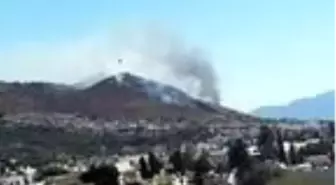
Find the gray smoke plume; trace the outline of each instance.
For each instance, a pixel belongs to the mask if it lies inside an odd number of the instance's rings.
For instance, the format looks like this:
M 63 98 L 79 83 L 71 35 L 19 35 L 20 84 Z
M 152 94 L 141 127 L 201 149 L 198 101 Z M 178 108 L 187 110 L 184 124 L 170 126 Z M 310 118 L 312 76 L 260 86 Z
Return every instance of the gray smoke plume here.
M 165 61 L 165 65 L 169 66 L 174 76 L 180 79 L 186 78 L 191 80 L 191 82 L 197 84 L 197 96 L 204 99 L 208 99 L 214 103 L 219 103 L 220 98 L 217 87 L 217 78 L 213 68 L 210 62 L 204 57 L 201 54 L 199 50 L 184 51 L 183 48 L 172 48 L 166 56 Z
M 195 48 L 188 48 L 178 37 L 174 37 L 173 35 L 161 30 L 150 29 L 141 34 L 139 32 L 125 36 L 122 42 L 124 47 L 122 47 L 119 57 L 123 58 L 126 67 L 128 62 L 132 64 L 123 69 L 133 73 L 137 73 L 141 75 L 149 77 L 155 80 L 161 81 L 179 88 L 193 96 L 214 103 L 219 103 L 220 97 L 217 86 L 217 76 L 210 61 L 205 55 L 201 49 Z M 135 59 L 139 64 L 134 66 Z

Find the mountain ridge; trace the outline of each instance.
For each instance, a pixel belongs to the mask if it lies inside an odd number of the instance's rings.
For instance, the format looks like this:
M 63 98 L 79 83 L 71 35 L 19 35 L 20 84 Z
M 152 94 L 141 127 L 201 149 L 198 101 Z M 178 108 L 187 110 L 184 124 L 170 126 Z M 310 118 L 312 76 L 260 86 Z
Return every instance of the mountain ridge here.
M 335 99 L 334 96 L 335 90 L 329 90 L 329 91 L 318 94 L 314 96 L 298 99 L 290 102 L 286 105 L 272 106 L 263 106 L 252 111 L 251 113 L 254 115 L 264 117 L 269 117 L 280 118 L 287 117 L 301 119 L 334 119 L 334 103 Z
M 63 86 L 40 82 L 18 83 L 8 83 L 4 82 L 0 84 L 0 112 L 12 114 L 26 112 L 49 112 L 70 113 L 82 115 L 90 117 L 100 117 L 110 119 L 141 119 L 163 117 L 168 117 L 171 119 L 177 119 L 183 117 L 194 119 L 202 119 L 214 114 L 225 114 L 232 119 L 256 120 L 255 117 L 232 110 L 228 108 L 214 105 L 192 97 L 175 87 L 163 84 L 128 73 L 121 73 L 119 74 L 107 77 L 83 89 L 65 85 Z

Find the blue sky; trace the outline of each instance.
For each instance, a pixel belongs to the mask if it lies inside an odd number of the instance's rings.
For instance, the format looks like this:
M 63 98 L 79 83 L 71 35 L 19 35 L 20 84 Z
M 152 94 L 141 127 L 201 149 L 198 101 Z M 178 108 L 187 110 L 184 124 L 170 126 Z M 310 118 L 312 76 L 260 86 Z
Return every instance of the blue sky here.
M 333 1 L 299 0 L 284 0 L 280 1 L 258 0 L 214 0 L 204 1 L 200 0 L 170 1 L 141 0 L 135 1 L 125 0 L 121 1 L 113 0 L 11 0 L 9 1 L 0 1 L 0 80 L 42 80 L 71 83 L 100 70 L 106 66 L 105 62 L 96 62 L 104 59 L 109 60 L 114 51 L 112 45 L 116 39 L 120 41 L 120 32 L 126 28 L 133 31 L 148 26 L 158 26 L 183 39 L 187 45 L 201 47 L 210 59 L 219 77 L 219 86 L 222 104 L 241 110 L 247 111 L 262 105 L 284 104 L 291 100 L 302 97 L 311 96 L 334 88 L 334 6 Z

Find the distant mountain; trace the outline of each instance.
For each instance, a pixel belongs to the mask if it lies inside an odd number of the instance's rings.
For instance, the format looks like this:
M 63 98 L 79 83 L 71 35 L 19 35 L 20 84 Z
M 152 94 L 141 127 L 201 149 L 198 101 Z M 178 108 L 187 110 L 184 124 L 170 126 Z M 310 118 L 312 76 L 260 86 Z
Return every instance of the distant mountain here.
M 106 77 L 99 75 L 86 81 L 86 83 L 82 83 L 71 86 L 64 86 L 41 82 L 25 83 L 12 83 L 4 82 L 0 83 L 0 112 L 9 113 L 43 112 L 50 113 L 54 112 L 76 114 L 91 117 L 102 117 L 110 119 L 142 119 L 163 117 L 173 119 L 178 119 L 182 117 L 193 119 L 203 119 L 214 114 L 219 114 L 224 115 L 230 120 L 243 120 L 252 121 L 258 118 L 232 110 L 228 108 L 215 105 L 193 98 L 177 88 L 148 79 L 128 73 L 121 73 L 116 75 Z
M 334 90 L 320 94 L 319 94 L 314 97 L 305 98 L 296 100 L 292 102 L 287 105 L 281 106 L 269 106 L 261 107 L 253 111 L 252 114 L 259 116 L 266 117 L 283 118 L 283 117 L 303 119 L 334 119 L 334 103 L 335 99 L 334 94 Z

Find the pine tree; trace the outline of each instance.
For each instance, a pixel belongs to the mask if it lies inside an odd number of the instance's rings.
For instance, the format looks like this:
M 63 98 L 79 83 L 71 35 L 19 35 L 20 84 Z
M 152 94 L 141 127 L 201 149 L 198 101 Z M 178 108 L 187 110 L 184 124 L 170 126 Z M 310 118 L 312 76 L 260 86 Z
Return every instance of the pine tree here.
M 118 170 L 115 166 L 111 165 L 113 166 L 101 166 L 97 168 L 93 167 L 89 169 L 90 170 L 86 172 L 82 174 L 81 173 L 80 180 L 84 183 L 92 183 L 96 185 L 117 185 L 119 184 L 119 180 L 118 179 L 120 174 Z
M 257 144 L 261 153 L 261 155 L 264 160 L 267 159 L 272 159 L 274 155 L 274 147 L 273 149 L 274 136 L 272 131 L 268 126 L 264 125 L 263 124 L 260 128 L 260 132 L 258 138 Z
M 185 172 L 185 169 L 182 158 L 182 154 L 181 154 L 180 150 L 177 150 L 170 156 L 169 161 L 173 166 L 173 169 L 174 173 L 178 173 L 178 172 L 182 174 L 182 176 Z
M 301 149 L 297 151 L 296 154 L 296 162 L 297 164 L 305 162 L 304 161 L 304 155 L 302 153 L 302 149 Z
M 142 157 L 139 159 L 140 173 L 141 177 L 144 179 L 148 179 L 152 178 L 152 176 L 145 160 L 144 157 Z
M 283 137 L 280 130 L 278 128 L 277 133 L 277 137 L 278 153 L 278 157 L 279 161 L 283 162 L 287 164 L 287 160 L 286 155 L 284 150 Z
M 201 174 L 201 175 L 206 173 L 210 171 L 212 167 L 210 163 L 209 162 L 208 157 L 207 159 L 206 155 L 201 155 L 195 163 L 194 170 L 197 173 Z
M 264 185 L 266 184 L 266 180 L 262 171 L 258 170 L 257 165 L 253 164 L 246 150 L 246 147 L 244 143 L 241 139 L 238 139 L 230 146 L 228 155 L 229 159 L 229 168 L 230 170 L 235 169 L 237 169 L 237 173 L 236 173 L 235 177 L 237 181 L 238 185 Z
M 246 147 L 244 143 L 241 139 L 236 139 L 230 147 L 228 152 L 228 156 L 229 170 L 231 170 L 238 167 L 248 166 L 250 163 L 249 156 L 246 150 Z
M 212 168 L 212 167 L 208 159 L 208 155 L 207 155 L 204 150 L 203 152 L 198 158 L 195 162 L 193 171 L 194 171 L 193 181 L 195 184 L 196 185 L 203 185 L 204 183 L 204 175 L 209 172 Z
M 153 176 L 160 173 L 161 170 L 163 166 L 159 160 L 157 158 L 152 152 L 149 152 L 148 155 L 148 160 L 150 168 L 150 172 L 151 172 Z
M 290 149 L 289 153 L 290 163 L 293 165 L 297 164 L 297 154 L 293 143 L 290 144 Z
M 188 144 L 186 147 L 185 151 L 181 153 L 183 161 L 184 166 L 186 170 L 192 170 L 194 169 L 195 161 L 194 159 L 196 151 L 195 146 L 192 144 Z
M 334 138 L 335 136 L 335 134 L 334 121 L 330 121 L 328 124 L 328 129 L 329 131 L 328 132 L 330 133 L 328 134 L 330 138 Z

